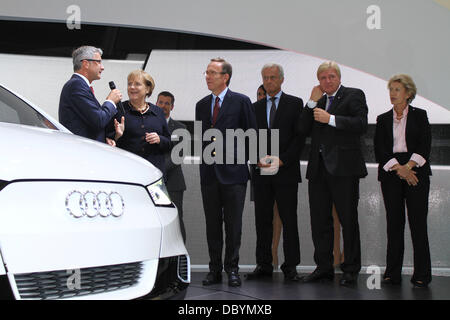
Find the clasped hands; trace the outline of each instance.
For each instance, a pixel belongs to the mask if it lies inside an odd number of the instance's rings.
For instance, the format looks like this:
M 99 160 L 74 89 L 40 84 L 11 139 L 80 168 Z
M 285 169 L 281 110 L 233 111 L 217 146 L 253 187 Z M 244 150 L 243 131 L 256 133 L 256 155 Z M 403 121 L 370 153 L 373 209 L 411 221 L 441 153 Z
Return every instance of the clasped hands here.
M 417 186 L 417 185 L 419 181 L 414 170 L 410 169 L 406 164 L 404 165 L 396 164 L 390 168 L 392 169 L 390 170 L 396 171 L 397 176 L 402 180 L 405 180 L 408 184 L 410 186 Z
M 282 160 L 279 157 L 266 155 L 258 161 L 257 166 L 261 170 L 261 174 L 264 175 L 275 175 L 283 164 Z

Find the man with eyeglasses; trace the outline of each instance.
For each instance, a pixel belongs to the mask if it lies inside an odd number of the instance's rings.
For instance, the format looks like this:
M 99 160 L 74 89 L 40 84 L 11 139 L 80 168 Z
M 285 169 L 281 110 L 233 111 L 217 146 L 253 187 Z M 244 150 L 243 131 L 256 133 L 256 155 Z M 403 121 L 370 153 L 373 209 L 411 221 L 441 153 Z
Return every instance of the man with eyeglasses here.
M 83 46 L 74 50 L 72 54 L 74 73 L 71 78 L 64 86 L 61 93 L 59 107 L 59 121 L 73 133 L 85 137 L 102 142 L 106 142 L 111 145 L 115 145 L 114 140 L 107 139 L 105 129 L 107 125 L 117 112 L 116 105 L 122 98 L 121 92 L 117 89 L 112 90 L 109 94 L 105 102 L 101 105 L 94 96 L 94 92 L 91 85 L 93 81 L 101 78 L 101 74 L 104 69 L 101 58 L 103 52 L 101 49 L 90 46 Z
M 242 216 L 249 173 L 246 163 L 239 163 L 238 155 L 246 151 L 238 149 L 236 139 L 232 150 L 228 149 L 225 141 L 228 128 L 232 131 L 239 129 L 245 131 L 256 128 L 256 123 L 250 99 L 245 95 L 231 91 L 228 87 L 232 74 L 232 65 L 220 57 L 211 60 L 205 73 L 206 84 L 211 93 L 199 101 L 196 105 L 195 119 L 202 122 L 202 137 L 208 129 L 215 129 L 217 134 L 222 136 L 218 138 L 214 137 L 209 141 L 203 141 L 203 158 L 200 165 L 200 176 L 201 190 L 206 223 L 207 240 L 210 258 L 209 267 L 210 271 L 203 281 L 204 286 L 220 283 L 222 279 L 222 268 L 228 273 L 228 286 L 237 287 L 241 285 L 241 280 L 238 272 L 239 252 L 241 242 Z M 221 138 L 224 143 L 211 152 L 213 161 L 205 161 L 207 150 L 211 150 L 211 145 Z M 222 264 L 222 252 L 224 239 L 223 230 L 225 224 L 225 256 Z M 226 161 L 215 154 L 227 155 Z

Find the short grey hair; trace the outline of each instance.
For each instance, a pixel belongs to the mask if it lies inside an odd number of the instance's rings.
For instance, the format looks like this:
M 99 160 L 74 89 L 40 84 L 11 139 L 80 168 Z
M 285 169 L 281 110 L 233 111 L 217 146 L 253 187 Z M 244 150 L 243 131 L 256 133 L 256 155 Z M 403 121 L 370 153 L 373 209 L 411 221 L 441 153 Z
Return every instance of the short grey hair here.
M 87 59 L 92 59 L 95 53 L 99 53 L 101 57 L 103 53 L 102 49 L 91 46 L 81 46 L 73 51 L 72 55 L 73 61 L 73 67 L 74 71 L 77 71 L 81 69 L 82 65 L 82 60 Z
M 261 74 L 265 69 L 272 68 L 277 68 L 280 78 L 284 78 L 284 71 L 282 66 L 278 64 L 274 63 L 268 63 L 264 65 L 261 70 Z

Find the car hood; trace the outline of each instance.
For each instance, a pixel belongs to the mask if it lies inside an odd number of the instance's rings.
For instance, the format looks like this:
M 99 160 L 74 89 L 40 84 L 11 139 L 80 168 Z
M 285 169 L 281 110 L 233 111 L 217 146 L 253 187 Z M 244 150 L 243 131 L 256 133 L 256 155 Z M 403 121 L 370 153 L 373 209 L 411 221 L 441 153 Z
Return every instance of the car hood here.
M 4 123 L 0 123 L 0 148 L 1 152 L 0 163 L 0 180 L 9 181 L 23 179 L 41 179 L 109 181 L 131 183 L 147 185 L 161 178 L 163 174 L 146 160 L 129 152 L 95 141 L 68 133 L 48 129 L 44 129 L 27 126 Z

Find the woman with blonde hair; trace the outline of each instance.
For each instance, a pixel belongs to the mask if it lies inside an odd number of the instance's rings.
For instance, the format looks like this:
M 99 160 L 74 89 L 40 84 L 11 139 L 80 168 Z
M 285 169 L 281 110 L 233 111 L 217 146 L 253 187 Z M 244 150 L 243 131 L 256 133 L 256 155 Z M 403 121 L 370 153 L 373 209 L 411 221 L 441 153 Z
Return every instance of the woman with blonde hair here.
M 431 131 L 426 111 L 410 105 L 416 94 L 417 89 L 411 77 L 404 74 L 392 76 L 388 83 L 390 98 L 393 108 L 377 117 L 374 143 L 376 160 L 379 164 L 378 175 L 385 204 L 387 223 L 387 255 L 386 268 L 383 284 L 397 285 L 401 283 L 401 274 L 403 262 L 404 248 L 405 206 L 406 205 L 414 252 L 414 271 L 411 281 L 415 287 L 427 287 L 431 279 L 431 263 L 427 229 L 428 204 L 431 172 L 429 160 L 431 145 Z
M 165 164 L 164 153 L 170 149 L 170 135 L 167 123 L 162 109 L 146 101 L 147 97 L 150 97 L 155 87 L 155 83 L 152 77 L 146 72 L 142 70 L 135 70 L 129 74 L 127 80 L 127 89 L 129 100 L 123 102 L 123 111 L 119 108 L 114 120 L 110 125 L 110 132 L 114 131 L 114 139 L 118 147 L 136 154 L 146 159 L 165 174 L 164 162 Z

